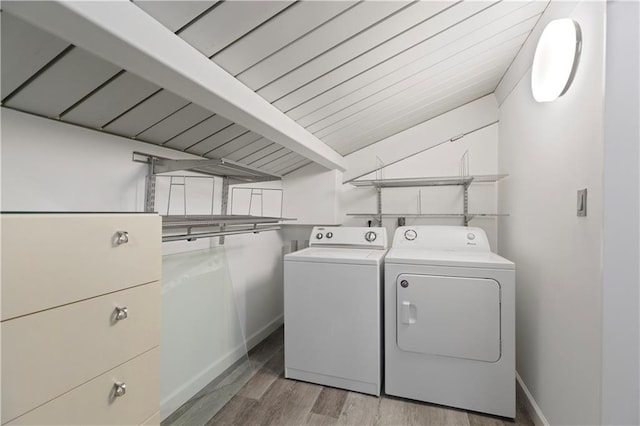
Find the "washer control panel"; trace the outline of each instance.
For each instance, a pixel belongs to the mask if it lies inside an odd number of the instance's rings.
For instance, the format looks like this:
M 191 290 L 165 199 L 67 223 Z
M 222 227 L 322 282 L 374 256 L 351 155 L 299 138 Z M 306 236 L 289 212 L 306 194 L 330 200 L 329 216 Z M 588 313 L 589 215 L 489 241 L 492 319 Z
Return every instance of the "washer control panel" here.
M 318 226 L 313 228 L 310 236 L 309 245 L 314 246 L 330 245 L 331 246 L 341 246 L 366 247 L 382 249 L 388 248 L 386 228 L 382 227 L 322 227 Z
M 490 251 L 490 248 L 487 236 L 484 230 L 476 227 L 454 226 L 418 226 L 406 227 L 397 227 L 393 240 L 392 247 L 406 247 L 439 250 L 460 250 L 483 251 Z

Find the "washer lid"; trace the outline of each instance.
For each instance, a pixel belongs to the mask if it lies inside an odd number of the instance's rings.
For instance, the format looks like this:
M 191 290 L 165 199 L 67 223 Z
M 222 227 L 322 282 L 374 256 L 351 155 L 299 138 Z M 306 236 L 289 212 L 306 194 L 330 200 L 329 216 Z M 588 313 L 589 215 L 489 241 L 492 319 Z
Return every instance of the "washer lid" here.
M 374 249 L 363 249 L 324 247 L 311 247 L 285 255 L 285 261 L 308 262 L 338 263 L 353 264 L 362 264 L 366 265 L 371 264 L 376 265 L 381 263 L 386 253 L 386 250 Z
M 437 266 L 448 266 L 478 268 L 503 269 L 515 269 L 514 263 L 492 252 L 484 252 L 460 250 L 440 250 L 397 248 L 393 248 L 386 254 L 385 263 L 390 264 L 407 264 Z

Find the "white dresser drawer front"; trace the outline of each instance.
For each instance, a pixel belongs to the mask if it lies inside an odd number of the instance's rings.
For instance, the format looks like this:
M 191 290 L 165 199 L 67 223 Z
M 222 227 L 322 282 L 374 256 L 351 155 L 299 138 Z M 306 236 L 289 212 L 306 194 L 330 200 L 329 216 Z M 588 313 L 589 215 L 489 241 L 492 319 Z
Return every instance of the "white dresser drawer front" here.
M 12 425 L 137 425 L 142 423 L 159 410 L 159 373 L 160 351 L 158 347 L 130 361 L 51 401 L 8 423 Z M 120 397 L 115 396 L 115 382 L 120 382 L 126 384 L 126 393 Z
M 2 270 L 2 320 L 19 316 L 145 283 L 159 280 L 161 273 L 161 217 L 153 214 L 5 214 L 1 216 Z M 118 244 L 118 232 L 127 232 L 121 236 Z
M 159 411 L 147 419 L 142 423 L 142 426 L 156 426 L 160 425 L 161 421 L 160 417 L 160 413 Z
M 161 294 L 159 281 L 152 283 L 3 322 L 0 326 L 2 334 L 2 422 L 12 419 L 113 368 L 156 346 L 160 343 Z M 127 319 L 116 320 L 118 309 L 126 307 Z

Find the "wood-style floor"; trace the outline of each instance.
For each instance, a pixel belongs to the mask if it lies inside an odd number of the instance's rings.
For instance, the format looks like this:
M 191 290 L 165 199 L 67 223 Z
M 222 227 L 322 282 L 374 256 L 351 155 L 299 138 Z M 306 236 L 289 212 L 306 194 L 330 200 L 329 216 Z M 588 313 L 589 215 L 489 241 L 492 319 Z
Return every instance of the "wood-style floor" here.
M 403 425 L 533 425 L 522 403 L 518 399 L 516 420 L 512 420 L 425 403 L 401 399 L 385 395 L 378 397 L 287 379 L 283 376 L 284 364 L 283 329 L 280 328 L 250 352 L 247 365 L 251 368 L 237 367 L 242 372 L 230 371 L 229 376 L 237 376 L 225 383 L 218 383 L 209 390 L 206 389 L 163 422 L 162 426 L 193 425 L 306 425 Z M 231 394 L 228 389 L 233 387 L 237 388 Z M 212 405 L 218 407 L 211 411 Z

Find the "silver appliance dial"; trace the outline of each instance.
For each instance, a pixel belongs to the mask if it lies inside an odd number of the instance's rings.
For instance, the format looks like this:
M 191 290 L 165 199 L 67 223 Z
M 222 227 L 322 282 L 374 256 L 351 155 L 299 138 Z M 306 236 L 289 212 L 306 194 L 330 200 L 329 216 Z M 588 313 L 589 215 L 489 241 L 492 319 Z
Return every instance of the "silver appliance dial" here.
M 115 310 L 115 319 L 116 321 L 120 321 L 128 318 L 128 309 L 125 305 L 124 307 L 116 307 Z
M 412 241 L 416 239 L 417 237 L 417 233 L 416 231 L 412 229 L 409 229 L 405 231 L 404 236 L 406 240 Z
M 127 387 L 125 383 L 123 382 L 115 382 L 114 385 L 114 396 L 117 397 L 121 397 L 125 395 L 126 393 Z
M 377 236 L 377 234 L 373 231 L 368 231 L 365 235 L 365 240 L 369 242 L 372 242 L 376 240 Z
M 317 233 L 316 236 L 317 239 L 319 240 L 323 238 L 323 234 L 321 233 Z
M 474 240 L 476 236 L 474 236 L 476 235 L 472 233 L 468 233 L 467 236 L 468 239 L 470 240 Z
M 333 233 L 331 232 L 327 232 L 326 237 L 327 238 L 329 239 L 333 237 Z

